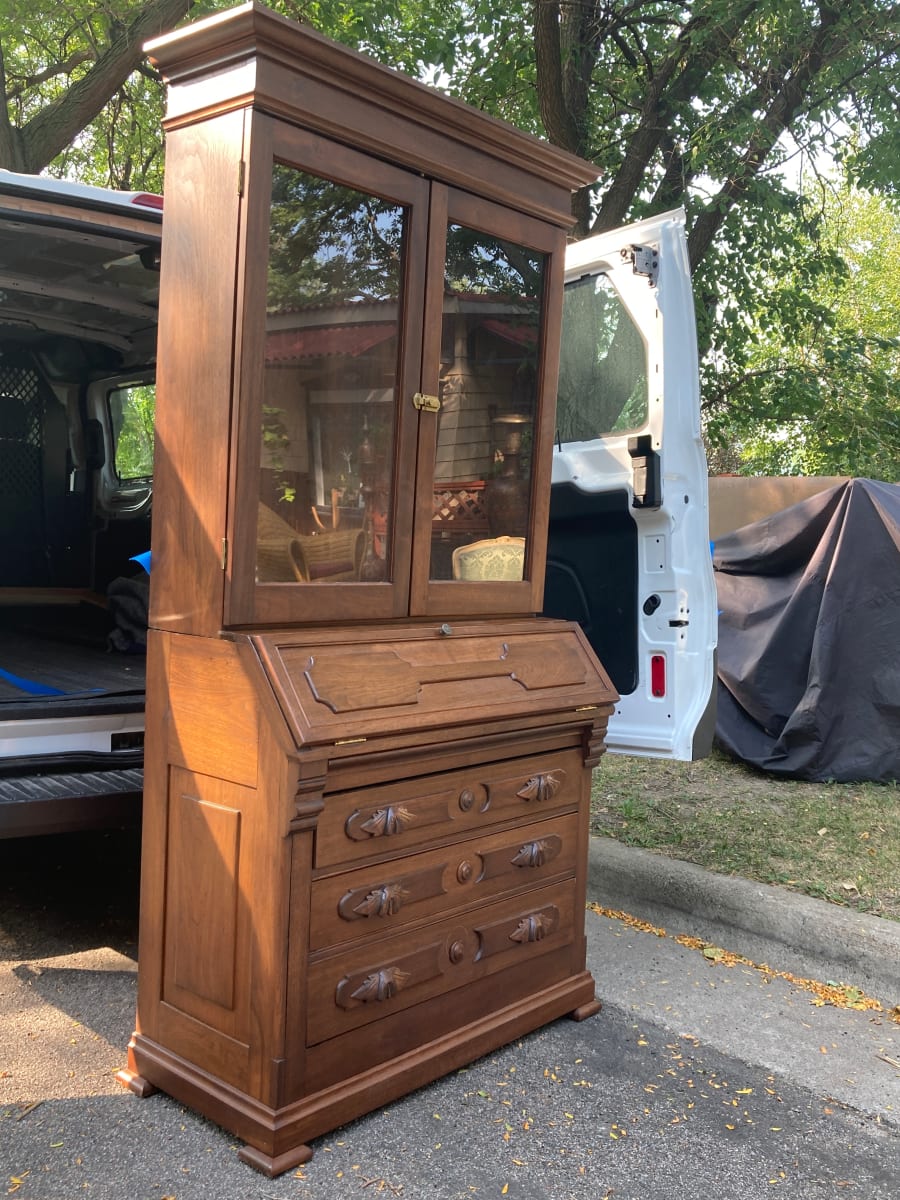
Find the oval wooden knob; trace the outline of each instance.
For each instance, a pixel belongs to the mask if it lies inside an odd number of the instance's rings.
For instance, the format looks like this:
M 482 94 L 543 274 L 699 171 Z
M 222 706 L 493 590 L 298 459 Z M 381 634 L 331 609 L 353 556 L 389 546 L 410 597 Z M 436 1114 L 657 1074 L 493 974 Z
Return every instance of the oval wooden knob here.
M 464 944 L 460 941 L 453 942 L 449 949 L 449 957 L 452 964 L 457 965 L 462 962 L 465 955 L 465 949 Z
M 457 872 L 457 878 L 460 883 L 466 883 L 471 879 L 473 872 L 472 864 L 467 861 L 460 862 Z
M 459 806 L 463 812 L 467 812 L 471 810 L 475 802 L 475 794 L 472 789 L 466 788 L 461 791 L 459 798 Z

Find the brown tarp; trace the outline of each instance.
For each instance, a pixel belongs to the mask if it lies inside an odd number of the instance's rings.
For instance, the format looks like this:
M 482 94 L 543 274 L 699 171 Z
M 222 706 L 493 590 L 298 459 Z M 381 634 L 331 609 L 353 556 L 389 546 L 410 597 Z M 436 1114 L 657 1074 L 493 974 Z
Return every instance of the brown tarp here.
M 730 754 L 773 774 L 806 780 L 885 781 L 900 778 L 900 486 L 857 478 L 720 538 L 713 549 L 719 604 L 718 710 L 716 736 Z

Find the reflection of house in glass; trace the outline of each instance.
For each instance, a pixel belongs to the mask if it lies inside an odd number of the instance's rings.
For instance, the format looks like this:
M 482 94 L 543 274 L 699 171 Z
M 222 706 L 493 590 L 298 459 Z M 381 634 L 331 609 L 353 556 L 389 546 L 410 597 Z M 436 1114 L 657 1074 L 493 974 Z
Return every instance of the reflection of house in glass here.
M 397 329 L 394 303 L 358 303 L 331 310 L 284 311 L 269 315 L 266 343 L 266 385 L 260 497 L 301 532 L 310 533 L 323 526 L 362 523 L 358 453 L 367 433 L 376 450 L 375 474 L 391 470 L 385 456 L 391 443 L 397 344 Z
M 265 394 L 260 499 L 302 535 L 334 529 L 363 528 L 371 511 L 373 550 L 383 558 L 388 552 L 387 530 L 394 439 L 398 348 L 397 305 L 392 301 L 355 301 L 340 305 L 270 311 L 267 321 Z M 456 293 L 445 296 L 434 487 L 435 543 L 445 543 L 433 560 L 434 577 L 449 577 L 451 551 L 459 544 L 495 533 L 516 535 L 523 532 L 510 517 L 502 529 L 489 522 L 485 492 L 517 492 L 519 506 L 527 509 L 531 426 L 534 409 L 539 301 Z

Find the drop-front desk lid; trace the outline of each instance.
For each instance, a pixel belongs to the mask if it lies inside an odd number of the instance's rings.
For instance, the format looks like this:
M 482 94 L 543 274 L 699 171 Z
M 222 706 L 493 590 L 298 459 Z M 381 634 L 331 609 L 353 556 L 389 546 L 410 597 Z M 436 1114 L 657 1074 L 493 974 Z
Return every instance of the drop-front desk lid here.
M 608 715 L 618 695 L 576 624 L 542 619 L 509 619 L 447 624 L 429 623 L 388 626 L 282 630 L 249 635 L 298 746 L 435 729 L 466 730 L 469 735 L 486 723 L 599 709 Z

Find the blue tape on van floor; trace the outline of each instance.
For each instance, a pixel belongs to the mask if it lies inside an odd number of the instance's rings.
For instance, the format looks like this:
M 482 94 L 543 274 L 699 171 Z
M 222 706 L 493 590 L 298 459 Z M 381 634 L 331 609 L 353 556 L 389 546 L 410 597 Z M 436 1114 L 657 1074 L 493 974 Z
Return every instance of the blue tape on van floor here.
M 17 676 L 5 670 L 0 667 L 0 678 L 15 687 L 29 694 L 39 696 L 64 696 L 65 692 L 59 689 Z

